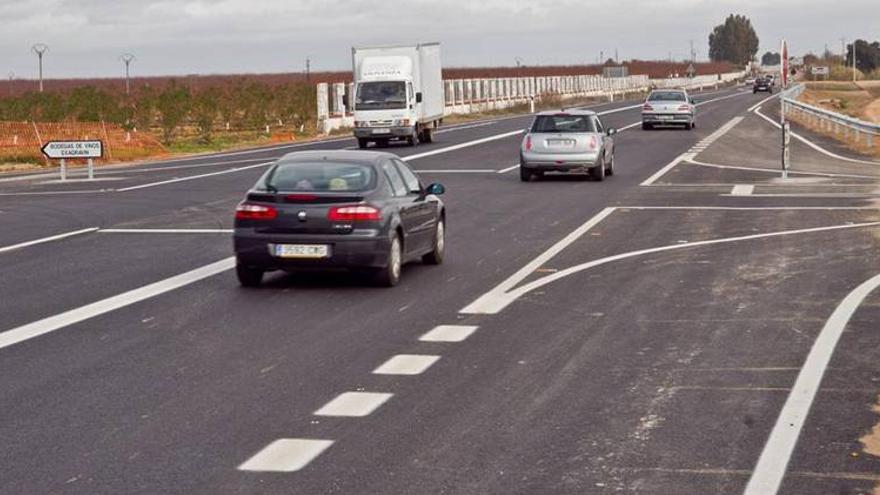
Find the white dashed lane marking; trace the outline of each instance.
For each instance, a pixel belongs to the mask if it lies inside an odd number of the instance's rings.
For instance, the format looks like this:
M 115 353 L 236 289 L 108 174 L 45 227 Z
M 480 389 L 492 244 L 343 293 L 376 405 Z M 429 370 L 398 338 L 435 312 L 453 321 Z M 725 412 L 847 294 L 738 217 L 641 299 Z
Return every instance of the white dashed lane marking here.
M 478 329 L 478 326 L 458 325 L 439 325 L 418 339 L 424 342 L 460 342 L 465 340 L 474 332 Z
M 730 194 L 730 195 L 735 196 L 742 196 L 751 195 L 754 190 L 754 185 L 747 185 L 739 184 L 734 186 Z
M 242 471 L 265 472 L 294 472 L 303 468 L 333 444 L 333 440 L 305 439 L 291 438 L 293 439 L 280 439 L 271 443 L 239 466 L 238 469 Z
M 440 359 L 440 356 L 432 355 L 418 355 L 402 354 L 394 356 L 373 371 L 373 374 L 388 375 L 417 375 L 422 373 L 433 364 Z
M 364 417 L 372 413 L 394 395 L 389 393 L 355 392 L 346 392 L 341 394 L 313 413 L 316 415 L 322 416 Z

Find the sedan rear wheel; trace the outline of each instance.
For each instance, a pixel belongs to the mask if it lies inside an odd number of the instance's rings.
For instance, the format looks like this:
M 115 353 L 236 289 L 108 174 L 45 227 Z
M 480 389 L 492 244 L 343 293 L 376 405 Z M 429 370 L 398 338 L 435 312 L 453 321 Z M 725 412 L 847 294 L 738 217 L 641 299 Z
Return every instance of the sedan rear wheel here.
M 236 274 L 241 286 L 246 287 L 255 287 L 260 285 L 264 274 L 263 270 L 250 267 L 236 263 Z
M 395 234 L 390 243 L 387 258 L 386 266 L 380 268 L 375 272 L 374 279 L 377 285 L 388 287 L 393 287 L 399 283 L 402 265 L 402 253 L 400 237 Z
M 521 181 L 525 182 L 529 182 L 533 176 L 533 174 L 529 169 L 525 167 L 521 164 L 519 168 L 520 172 L 520 177 Z
M 608 163 L 606 167 L 606 172 L 605 172 L 607 176 L 611 176 L 614 175 L 614 155 L 612 152 L 611 158 Z
M 433 250 L 429 253 L 423 256 L 422 259 L 425 264 L 438 265 L 443 262 L 445 254 L 445 221 L 441 218 L 437 223 L 435 230 L 435 233 L 433 245 Z

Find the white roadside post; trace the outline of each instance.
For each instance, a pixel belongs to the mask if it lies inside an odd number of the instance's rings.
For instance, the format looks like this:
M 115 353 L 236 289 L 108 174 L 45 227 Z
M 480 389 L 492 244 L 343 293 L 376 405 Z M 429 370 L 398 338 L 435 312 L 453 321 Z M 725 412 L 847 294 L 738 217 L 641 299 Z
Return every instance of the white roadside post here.
M 103 142 L 99 140 L 78 140 L 76 141 L 50 141 L 45 144 L 41 150 L 47 158 L 60 160 L 60 179 L 63 181 L 67 180 L 67 176 L 66 159 L 88 159 L 88 180 L 94 180 L 94 159 L 103 157 Z
M 790 168 L 790 145 L 791 139 L 790 122 L 783 122 L 782 127 L 782 179 L 788 179 L 788 171 Z

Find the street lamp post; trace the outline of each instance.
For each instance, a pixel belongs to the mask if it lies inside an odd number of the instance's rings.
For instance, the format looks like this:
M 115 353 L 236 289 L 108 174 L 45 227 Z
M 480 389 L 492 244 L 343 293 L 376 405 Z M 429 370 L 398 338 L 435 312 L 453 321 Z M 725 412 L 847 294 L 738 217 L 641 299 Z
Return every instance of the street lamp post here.
M 11 70 L 8 74 L 9 86 L 8 84 L 9 95 L 12 96 L 13 94 L 13 85 L 15 77 L 15 73 Z
M 38 57 L 39 75 L 39 92 L 42 93 L 44 88 L 43 85 L 43 57 L 44 53 L 48 51 L 49 47 L 45 44 L 41 43 L 37 43 L 32 46 L 32 51 L 36 53 Z
M 135 56 L 130 53 L 126 53 L 120 56 L 120 60 L 125 64 L 125 73 L 126 81 L 125 85 L 126 91 L 126 95 L 130 95 L 130 65 L 133 60 L 135 60 Z

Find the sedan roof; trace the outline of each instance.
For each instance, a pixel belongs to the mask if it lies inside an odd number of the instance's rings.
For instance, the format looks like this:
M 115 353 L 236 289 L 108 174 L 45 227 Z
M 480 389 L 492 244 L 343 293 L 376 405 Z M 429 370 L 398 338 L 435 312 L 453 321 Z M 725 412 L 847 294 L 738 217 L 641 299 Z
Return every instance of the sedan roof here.
M 596 115 L 595 111 L 583 109 L 577 109 L 573 108 L 571 109 L 549 110 L 536 113 L 535 115 L 540 116 L 552 116 L 561 114 L 576 115 Z
M 338 150 L 318 150 L 314 151 L 299 151 L 286 154 L 277 161 L 286 163 L 297 162 L 313 162 L 323 160 L 337 162 L 344 162 L 364 164 L 376 164 L 385 159 L 398 157 L 392 153 L 372 151 Z

